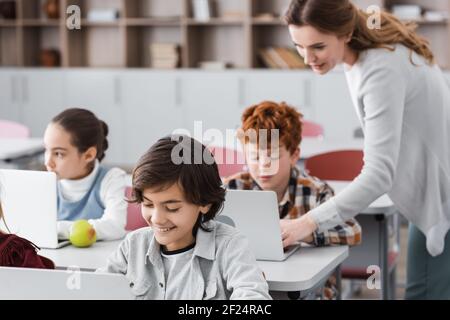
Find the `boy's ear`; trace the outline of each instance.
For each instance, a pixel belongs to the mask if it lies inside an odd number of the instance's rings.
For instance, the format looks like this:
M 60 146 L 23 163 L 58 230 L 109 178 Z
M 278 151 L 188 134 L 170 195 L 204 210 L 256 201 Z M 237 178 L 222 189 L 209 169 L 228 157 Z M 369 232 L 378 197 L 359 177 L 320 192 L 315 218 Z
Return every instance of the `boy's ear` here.
M 213 204 L 211 204 L 204 206 L 200 206 L 200 211 L 203 215 L 204 214 L 208 213 L 212 205 Z
M 290 157 L 291 161 L 291 166 L 295 166 L 300 158 L 300 148 L 296 148 L 296 150 L 292 153 Z
M 95 160 L 97 156 L 97 151 L 96 147 L 89 147 L 83 154 L 84 160 L 87 162 L 91 162 Z

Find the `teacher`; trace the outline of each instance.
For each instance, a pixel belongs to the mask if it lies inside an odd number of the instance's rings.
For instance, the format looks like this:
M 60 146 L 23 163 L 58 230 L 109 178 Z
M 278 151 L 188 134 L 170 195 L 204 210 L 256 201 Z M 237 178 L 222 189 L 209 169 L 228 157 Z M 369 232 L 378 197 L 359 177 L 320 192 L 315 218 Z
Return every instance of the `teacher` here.
M 298 219 L 282 221 L 283 244 L 287 246 L 310 235 L 316 229 L 325 230 L 351 218 L 363 210 L 384 193 L 388 194 L 401 214 L 410 221 L 408 247 L 406 299 L 450 299 L 450 190 L 450 91 L 427 41 L 415 33 L 415 24 L 405 24 L 387 12 L 380 12 L 381 24 L 372 28 L 372 17 L 356 7 L 348 0 L 293 0 L 290 5 L 285 16 L 291 38 L 300 54 L 315 73 L 324 75 L 338 64 L 343 64 L 350 94 L 365 135 L 364 146 L 364 165 L 360 175 L 336 196 Z M 337 108 L 329 112 L 340 112 Z

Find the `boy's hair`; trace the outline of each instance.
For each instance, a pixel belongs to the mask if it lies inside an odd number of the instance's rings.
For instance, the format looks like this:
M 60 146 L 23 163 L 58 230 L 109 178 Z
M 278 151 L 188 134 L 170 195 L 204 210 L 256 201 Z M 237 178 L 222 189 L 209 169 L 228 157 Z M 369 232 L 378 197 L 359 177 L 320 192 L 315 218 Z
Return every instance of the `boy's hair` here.
M 56 116 L 52 119 L 52 123 L 59 125 L 71 135 L 71 143 L 77 148 L 80 153 L 83 153 L 91 147 L 96 147 L 97 151 L 97 158 L 100 162 L 105 156 L 105 152 L 108 148 L 107 136 L 109 131 L 108 126 L 105 122 L 97 118 L 95 114 L 89 110 L 78 108 L 70 108 L 72 109 L 67 109 Z
M 300 144 L 302 136 L 302 124 L 301 120 L 303 115 L 294 108 L 286 104 L 285 102 L 277 103 L 270 101 L 264 101 L 260 103 L 249 107 L 242 113 L 242 125 L 239 131 L 239 135 L 241 139 L 244 138 L 243 143 L 248 143 L 249 137 L 246 133 L 250 130 L 255 130 L 257 135 L 257 141 L 259 144 L 259 130 L 263 129 L 267 129 L 267 137 L 268 141 L 267 146 L 270 146 L 270 136 L 271 138 L 270 130 L 275 129 L 279 129 L 279 145 L 285 147 L 292 154 L 294 153 Z
M 143 202 L 143 193 L 145 189 L 154 188 L 159 191 L 163 191 L 169 188 L 176 183 L 180 186 L 186 200 L 190 203 L 197 205 L 203 206 L 211 204 L 209 211 L 205 214 L 200 214 L 193 229 L 193 235 L 195 236 L 199 227 L 206 231 L 210 231 L 202 224 L 213 219 L 222 209 L 225 198 L 225 190 L 222 185 L 217 166 L 212 155 L 206 147 L 194 139 L 183 135 L 174 135 L 165 137 L 157 141 L 139 160 L 132 174 L 132 197 L 131 202 L 139 203 Z M 173 157 L 180 157 L 187 161 L 179 161 Z

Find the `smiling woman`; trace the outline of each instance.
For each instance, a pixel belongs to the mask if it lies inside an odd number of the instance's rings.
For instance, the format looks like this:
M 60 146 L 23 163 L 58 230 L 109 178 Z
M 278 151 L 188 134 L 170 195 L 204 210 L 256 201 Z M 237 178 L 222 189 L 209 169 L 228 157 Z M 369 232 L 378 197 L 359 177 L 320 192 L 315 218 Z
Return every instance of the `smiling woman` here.
M 416 25 L 412 23 L 403 23 L 393 15 L 386 12 L 380 11 L 381 24 L 379 28 L 368 26 L 370 15 L 355 7 L 350 1 L 316 0 L 304 0 L 302 1 L 292 1 L 285 15 L 285 20 L 288 24 L 291 37 L 300 55 L 305 58 L 305 63 L 309 65 L 319 74 L 323 74 L 334 68 L 336 64 L 344 62 L 349 65 L 353 65 L 357 59 L 359 53 L 369 49 L 382 48 L 394 50 L 394 44 L 401 44 L 424 57 L 429 64 L 434 63 L 434 56 L 430 49 L 428 41 L 415 33 Z
M 380 28 L 371 28 L 368 23 L 369 15 L 358 9 L 348 0 L 293 0 L 285 16 L 291 38 L 300 53 L 317 74 L 324 74 L 343 62 L 349 90 L 364 132 L 364 167 L 360 174 L 345 190 L 300 218 L 298 222 L 287 229 L 288 245 L 309 235 L 313 232 L 335 226 L 360 212 L 381 195 L 387 192 L 397 208 L 411 223 L 408 260 L 408 273 L 406 297 L 413 299 L 450 299 L 450 276 L 448 272 L 450 257 L 450 181 L 450 148 L 450 91 L 439 67 L 435 62 L 427 40 L 416 34 L 414 24 L 404 24 L 388 12 L 380 12 Z

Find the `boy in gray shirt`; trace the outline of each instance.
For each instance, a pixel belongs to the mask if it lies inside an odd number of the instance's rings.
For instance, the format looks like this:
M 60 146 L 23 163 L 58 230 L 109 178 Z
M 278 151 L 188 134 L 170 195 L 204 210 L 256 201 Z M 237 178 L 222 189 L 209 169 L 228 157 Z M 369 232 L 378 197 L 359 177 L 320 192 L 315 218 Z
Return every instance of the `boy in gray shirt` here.
M 98 272 L 123 273 L 129 279 L 132 292 L 137 299 L 271 299 L 268 293 L 268 285 L 249 248 L 247 240 L 234 228 L 213 220 L 223 206 L 225 194 L 215 161 L 211 154 L 201 143 L 187 136 L 173 136 L 160 139 L 151 149 L 142 156 L 133 172 L 133 201 L 141 204 L 142 214 L 150 227 L 137 230 L 127 235 L 116 252 L 109 257 L 106 267 L 99 269 Z

